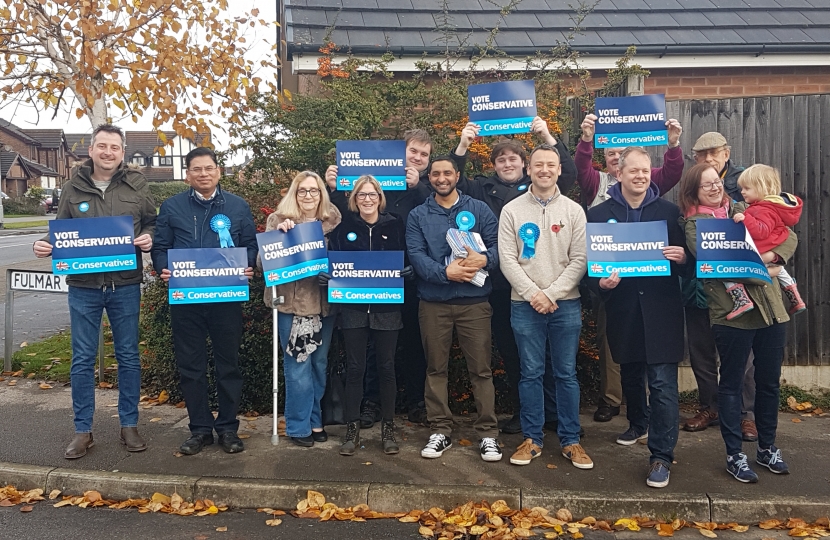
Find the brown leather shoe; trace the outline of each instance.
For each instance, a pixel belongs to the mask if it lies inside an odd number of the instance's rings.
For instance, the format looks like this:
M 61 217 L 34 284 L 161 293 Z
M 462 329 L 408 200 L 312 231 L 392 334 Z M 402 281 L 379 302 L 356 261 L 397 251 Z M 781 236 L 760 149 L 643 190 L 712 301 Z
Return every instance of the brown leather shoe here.
M 704 430 L 711 425 L 717 425 L 719 422 L 718 413 L 707 409 L 699 411 L 694 417 L 687 420 L 683 426 L 683 430 L 690 432 L 696 432 Z
M 140 452 L 147 449 L 146 443 L 141 436 L 140 436 L 136 427 L 127 427 L 125 428 L 121 428 L 121 435 L 120 439 L 122 444 L 126 445 L 127 452 Z
M 756 425 L 754 421 L 745 419 L 740 422 L 741 424 L 742 440 L 748 442 L 756 442 L 758 439 L 758 434 Z
M 77 433 L 65 451 L 65 459 L 77 459 L 86 455 L 88 449 L 95 445 L 94 444 L 92 433 Z

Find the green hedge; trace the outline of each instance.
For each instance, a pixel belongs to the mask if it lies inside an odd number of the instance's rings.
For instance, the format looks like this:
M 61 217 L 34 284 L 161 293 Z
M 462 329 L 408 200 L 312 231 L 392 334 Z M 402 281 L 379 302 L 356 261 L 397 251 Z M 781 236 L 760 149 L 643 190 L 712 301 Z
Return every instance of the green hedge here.
M 11 215 L 17 214 L 24 215 L 45 215 L 45 208 L 37 200 L 26 197 L 22 197 L 14 199 L 7 199 L 3 200 L 3 205 L 4 213 Z
M 167 199 L 184 191 L 189 187 L 185 182 L 179 181 L 174 181 L 170 182 L 150 182 L 149 185 L 152 196 L 153 195 L 156 206 L 160 206 Z

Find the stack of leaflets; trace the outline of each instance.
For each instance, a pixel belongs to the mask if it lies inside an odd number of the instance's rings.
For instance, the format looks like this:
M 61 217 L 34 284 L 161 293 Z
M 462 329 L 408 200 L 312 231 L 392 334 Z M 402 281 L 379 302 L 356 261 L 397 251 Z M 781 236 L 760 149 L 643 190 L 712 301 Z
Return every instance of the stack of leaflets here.
M 486 248 L 480 235 L 476 232 L 464 231 L 455 228 L 451 228 L 447 231 L 446 238 L 453 253 L 446 257 L 445 264 L 449 265 L 453 260 L 461 258 L 466 258 L 468 254 L 467 249 L 470 248 L 479 253 L 486 253 Z M 480 268 L 470 283 L 482 288 L 488 276 L 488 272 Z

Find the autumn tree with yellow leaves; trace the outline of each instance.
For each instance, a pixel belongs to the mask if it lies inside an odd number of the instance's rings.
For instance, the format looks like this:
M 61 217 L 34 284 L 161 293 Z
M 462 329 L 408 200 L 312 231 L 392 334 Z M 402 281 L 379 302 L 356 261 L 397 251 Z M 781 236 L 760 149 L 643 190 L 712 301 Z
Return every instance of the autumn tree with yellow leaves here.
M 255 75 L 260 68 L 276 68 L 275 60 L 268 58 L 257 61 L 245 57 L 251 46 L 245 35 L 270 23 L 257 18 L 258 9 L 234 19 L 227 18 L 228 0 L 0 0 L 0 95 L 5 105 L 17 101 L 36 108 L 39 112 L 68 111 L 80 118 L 87 117 L 93 128 L 116 117 L 132 117 L 133 121 L 151 111 L 154 125 L 157 130 L 168 123 L 180 135 L 191 138 L 218 126 L 215 116 L 234 123 L 248 96 L 262 81 Z

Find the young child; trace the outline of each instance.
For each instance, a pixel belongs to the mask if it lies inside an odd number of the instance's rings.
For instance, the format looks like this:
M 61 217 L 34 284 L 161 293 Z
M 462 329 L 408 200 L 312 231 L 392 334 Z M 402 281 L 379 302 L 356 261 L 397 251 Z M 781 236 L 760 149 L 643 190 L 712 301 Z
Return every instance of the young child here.
M 738 181 L 744 201 L 749 205 L 744 213 L 734 214 L 734 222 L 743 222 L 763 259 L 770 266 L 774 266 L 777 256 L 770 251 L 785 241 L 791 232 L 789 228 L 795 225 L 800 218 L 803 206 L 802 199 L 792 194 L 781 192 L 781 183 L 778 171 L 768 165 L 756 164 L 746 169 L 740 176 Z M 742 284 L 733 282 L 725 282 L 728 291 L 732 297 L 734 304 L 733 310 L 726 316 L 726 320 L 732 320 L 753 309 L 754 305 Z M 801 298 L 794 280 L 786 270 L 782 267 L 777 277 L 782 290 L 790 305 L 789 314 L 795 314 L 807 309 Z

